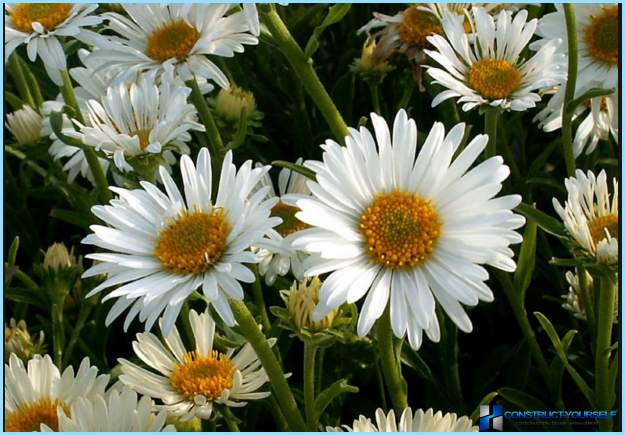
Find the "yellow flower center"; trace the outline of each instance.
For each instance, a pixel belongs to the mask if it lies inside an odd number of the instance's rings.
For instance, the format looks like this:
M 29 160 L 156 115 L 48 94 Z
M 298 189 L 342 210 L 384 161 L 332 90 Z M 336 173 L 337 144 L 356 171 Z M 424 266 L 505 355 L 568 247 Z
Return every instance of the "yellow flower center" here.
M 128 135 L 132 137 L 138 136 L 140 141 L 140 146 L 141 150 L 145 150 L 150 143 L 149 138 L 150 132 L 152 131 L 144 129 L 143 130 L 139 130 L 134 132 L 132 132 Z
M 607 238 L 606 228 L 610 234 L 610 236 L 618 240 L 619 234 L 619 229 L 618 214 L 614 214 L 616 215 L 611 215 L 600 217 L 596 219 L 589 223 L 589 230 L 593 241 L 595 245 L 599 243 L 603 239 Z
M 225 213 L 222 209 L 218 210 L 213 209 L 212 214 L 197 212 L 193 214 L 184 211 L 182 216 L 172 222 L 166 221 L 168 227 L 164 230 L 159 230 L 160 236 L 158 244 L 154 249 L 154 256 L 160 260 L 167 271 L 180 274 L 197 274 L 205 272 L 211 265 L 217 262 L 227 247 L 226 241 L 232 228 L 225 220 Z
M 598 16 L 591 15 L 591 25 L 583 29 L 583 39 L 587 42 L 590 52 L 597 61 L 601 61 L 617 65 L 619 57 L 619 35 L 618 6 L 616 5 L 610 8 L 603 9 L 603 13 Z
M 401 40 L 410 45 L 419 48 L 428 48 L 430 45 L 426 38 L 435 33 L 442 34 L 442 28 L 435 15 L 426 11 L 419 10 L 417 5 L 415 5 L 402 13 L 404 17 L 399 29 Z
M 32 24 L 36 22 L 40 23 L 43 27 L 48 32 L 53 30 L 67 19 L 72 9 L 72 3 L 22 3 L 17 5 L 16 9 L 11 14 L 11 19 L 15 28 L 20 31 L 27 33 L 33 32 Z
M 504 60 L 485 59 L 476 63 L 469 72 L 469 85 L 485 99 L 494 100 L 508 98 L 517 88 L 521 80 L 521 75 L 514 67 Z
M 61 405 L 65 413 L 69 416 L 69 411 L 66 405 L 62 403 L 56 398 L 53 402 L 50 398 L 46 397 L 35 402 L 22 405 L 19 408 L 5 416 L 5 432 L 40 432 L 40 423 L 45 424 L 55 432 L 59 430 L 58 424 L 57 407 Z
M 204 396 L 209 402 L 218 399 L 224 390 L 232 388 L 234 373 L 235 373 L 234 364 L 227 355 L 214 350 L 208 356 L 203 357 L 196 351 L 190 352 L 185 355 L 183 364 L 176 363 L 174 372 L 171 374 L 170 381 L 171 386 L 183 395 L 187 400 L 192 400 L 197 396 Z
M 281 201 L 280 201 L 271 209 L 271 217 L 278 217 L 282 218 L 283 222 L 274 228 L 282 237 L 286 237 L 291 234 L 308 228 L 308 225 L 295 217 L 295 214 L 301 210 L 296 207 L 288 205 Z
M 371 206 L 366 209 L 361 218 L 360 231 L 366 239 L 365 245 L 372 262 L 377 262 L 389 268 L 400 268 L 413 267 L 421 263 L 429 257 L 433 251 L 435 243 L 440 235 L 442 226 L 431 200 L 423 199 L 417 194 L 402 193 L 399 189 L 393 193 L 379 194 Z
M 200 34 L 194 27 L 190 26 L 182 21 L 172 21 L 172 23 L 153 31 L 147 38 L 147 46 L 146 55 L 151 58 L 161 63 L 165 62 L 170 59 L 175 58 L 179 61 L 183 61 L 188 57 L 190 52 L 200 38 Z

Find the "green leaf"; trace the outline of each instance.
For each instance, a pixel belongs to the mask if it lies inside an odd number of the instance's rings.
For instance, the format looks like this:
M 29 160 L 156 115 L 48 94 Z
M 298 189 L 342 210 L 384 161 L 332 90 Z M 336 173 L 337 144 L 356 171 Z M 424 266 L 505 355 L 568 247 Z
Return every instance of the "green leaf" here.
M 15 265 L 16 258 L 18 247 L 19 249 L 19 236 L 16 236 L 10 246 L 8 255 L 7 260 L 9 268 L 10 267 Z
M 81 213 L 69 210 L 54 209 L 50 211 L 50 216 L 64 221 L 77 226 L 84 228 L 88 228 L 92 224 L 96 223 L 96 221 L 89 217 L 88 217 Z
M 5 289 L 5 298 L 18 302 L 24 303 L 35 306 L 44 310 L 47 310 L 46 302 L 42 299 L 40 295 L 34 291 L 26 288 L 14 287 L 10 287 Z
M 568 115 L 572 114 L 576 110 L 579 105 L 593 98 L 607 96 L 612 94 L 616 92 L 616 88 L 606 89 L 595 88 L 588 91 L 581 96 L 569 102 L 566 106 L 566 111 Z
M 525 299 L 525 293 L 531 282 L 535 266 L 536 251 L 537 226 L 536 222 L 529 220 L 526 225 L 516 270 L 514 274 L 514 285 L 518 294 L 519 294 L 523 302 Z
M 54 111 L 50 115 L 50 124 L 53 131 L 59 140 L 68 145 L 77 147 L 82 149 L 86 148 L 82 141 L 67 136 L 62 132 L 63 126 L 63 113 Z
M 228 150 L 235 149 L 242 145 L 245 139 L 247 132 L 247 116 L 245 106 L 241 110 L 237 131 L 230 142 L 228 143 L 224 152 Z
M 506 386 L 512 388 L 523 391 L 527 384 L 529 377 L 532 356 L 529 346 L 525 340 L 522 340 L 521 344 L 512 361 L 506 382 Z
M 480 406 L 491 404 L 489 403 L 500 393 L 494 392 L 490 392 L 481 400 L 475 409 L 471 414 L 470 419 L 476 424 L 479 418 L 480 408 Z
M 22 108 L 26 103 L 24 101 L 14 94 L 10 92 L 5 92 L 4 95 L 6 101 L 13 109 L 14 110 L 18 110 Z
M 564 185 L 560 182 L 542 173 L 541 176 L 534 177 L 527 180 L 525 184 L 537 184 L 549 187 L 562 192 L 566 194 L 566 189 Z
M 320 25 L 316 27 L 306 46 L 305 51 L 306 58 L 310 58 L 315 53 L 319 47 L 319 43 L 318 40 L 325 28 L 340 21 L 347 13 L 351 7 L 351 3 L 340 3 L 331 7 L 324 21 Z
M 504 399 L 526 411 L 539 411 L 548 412 L 551 410 L 539 400 L 528 394 L 512 388 L 503 387 L 499 389 L 499 393 Z M 541 425 L 547 430 L 550 430 L 549 424 L 541 421 Z
M 291 163 L 284 161 L 272 161 L 272 165 L 289 169 L 306 177 L 316 182 L 316 176 L 315 172 L 310 169 L 303 166 Z
M 315 401 L 315 409 L 316 415 L 320 416 L 325 410 L 330 403 L 339 395 L 345 393 L 356 393 L 360 390 L 356 387 L 348 385 L 346 378 L 335 382 L 329 387 L 319 394 Z
M 515 210 L 523 215 L 528 219 L 534 222 L 542 229 L 546 232 L 560 238 L 565 238 L 566 234 L 564 225 L 554 218 L 540 211 L 533 207 L 523 203 L 520 203 Z
M 619 165 L 619 160 L 614 158 L 602 158 L 596 160 L 596 166 L 600 166 L 599 167 L 608 165 L 618 167 Z
M 413 350 L 409 348 L 402 349 L 401 362 L 407 366 L 413 369 L 417 372 L 418 376 L 425 380 L 438 384 L 426 362 L 422 359 L 418 353 Z

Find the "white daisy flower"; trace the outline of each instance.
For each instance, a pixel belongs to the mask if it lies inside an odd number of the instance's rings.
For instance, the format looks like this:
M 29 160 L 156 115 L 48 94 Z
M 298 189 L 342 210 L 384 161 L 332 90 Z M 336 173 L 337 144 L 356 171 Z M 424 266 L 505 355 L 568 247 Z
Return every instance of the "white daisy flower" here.
M 229 88 L 228 78 L 206 55 L 229 57 L 244 51 L 244 45 L 254 45 L 258 43 L 257 38 L 249 34 L 244 13 L 240 12 L 225 16 L 232 5 L 225 3 L 203 4 L 156 4 L 130 3 L 123 5 L 130 18 L 114 13 L 103 14 L 109 20 L 108 29 L 119 35 L 109 38 L 113 44 L 93 54 L 94 57 L 106 60 L 110 66 L 123 68 L 119 78 L 123 78 L 138 71 L 153 71 L 158 75 L 167 70 L 174 69 L 175 75 L 185 81 L 197 77 L 213 81 L 223 88 Z
M 278 181 L 279 195 L 276 195 L 271 178 L 268 173 L 263 176 L 255 191 L 265 186 L 269 187 L 268 198 L 280 198 L 271 211 L 271 216 L 282 218 L 282 223 L 268 231 L 266 238 L 262 240 L 254 250 L 260 258 L 259 269 L 260 275 L 265 277 L 266 284 L 270 286 L 274 284 L 278 275 L 285 276 L 291 269 L 297 280 L 302 280 L 304 276 L 302 266 L 302 262 L 308 255 L 291 247 L 291 244 L 298 232 L 308 227 L 308 225 L 298 220 L 294 215 L 301 210 L 296 205 L 296 200 L 312 195 L 307 185 L 308 178 L 285 168 L 280 173 Z M 303 159 L 299 158 L 295 164 L 301 165 Z
M 97 375 L 97 368 L 90 366 L 88 357 L 83 360 L 75 376 L 74 369 L 70 366 L 61 374 L 48 355 L 43 356 L 35 355 L 33 359 L 29 360 L 26 369 L 23 362 L 13 353 L 10 358 L 9 365 L 5 365 L 4 416 L 4 429 L 8 432 L 25 432 L 40 431 L 43 424 L 56 431 L 60 428 L 57 413 L 57 406 L 68 412 L 73 403 L 80 398 L 89 399 L 98 395 L 102 395 L 109 379 L 108 375 Z
M 79 132 L 69 132 L 68 135 L 80 139 L 86 144 L 104 152 L 112 158 L 117 168 L 122 172 L 128 172 L 134 170 L 127 160 L 151 154 L 170 154 L 172 149 L 182 154 L 187 154 L 191 151 L 185 143 L 191 140 L 190 130 L 205 131 L 204 126 L 196 122 L 197 114 L 195 106 L 186 102 L 191 90 L 180 82 L 176 82 L 170 74 L 163 75 L 159 86 L 155 83 L 154 74 L 143 74 L 138 83 L 122 83 L 108 88 L 102 98 L 86 101 L 89 125 L 82 125 L 74 120 L 79 127 Z M 169 162 L 176 161 L 170 157 L 163 156 Z
M 619 75 L 618 63 L 619 59 L 619 8 L 617 3 L 581 3 L 573 4 L 577 24 L 578 44 L 578 72 L 576 86 L 579 90 L 582 86 L 589 89 L 595 87 L 608 89 L 617 87 Z M 557 51 L 568 57 L 567 28 L 562 4 L 556 3 L 556 12 L 545 15 L 540 19 L 536 33 L 543 38 L 533 43 L 530 48 L 537 50 L 551 43 L 555 38 L 563 41 Z
M 538 92 L 549 89 L 565 80 L 566 74 L 564 55 L 555 53 L 561 41 L 553 40 L 540 49 L 534 56 L 526 61 L 520 58 L 521 53 L 532 37 L 537 24 L 537 19 L 526 23 L 528 14 L 525 10 L 518 12 L 513 19 L 512 12 L 502 10 L 496 20 L 482 8 L 475 8 L 468 16 L 475 31 L 475 44 L 471 46 L 461 18 L 455 14 L 449 14 L 443 25 L 446 38 L 440 35 L 429 36 L 428 40 L 437 50 L 426 50 L 427 54 L 440 64 L 442 68 L 429 67 L 428 72 L 434 81 L 448 89 L 435 97 L 432 103 L 433 107 L 450 98 L 459 97 L 458 103 L 463 103 L 463 110 L 467 111 L 482 105 L 499 107 L 503 110 L 523 111 L 533 107 L 541 98 Z
M 176 327 L 165 338 L 166 347 L 153 333 L 139 333 L 133 346 L 138 357 L 147 365 L 159 373 L 140 367 L 124 359 L 120 359 L 123 374 L 119 376 L 121 381 L 140 393 L 162 401 L 164 405 L 156 405 L 157 409 L 162 409 L 177 417 L 182 417 L 180 421 L 187 421 L 195 417 L 208 420 L 212 414 L 214 404 L 232 407 L 241 407 L 246 405 L 245 401 L 262 399 L 269 396 L 270 392 L 257 392 L 269 379 L 250 344 L 246 343 L 241 350 L 235 353 L 235 349 L 230 349 L 225 353 L 212 349 L 215 335 L 215 323 L 207 312 L 199 314 L 192 309 L 188 315 L 196 346 L 193 351 L 186 351 Z M 277 340 L 273 338 L 268 341 L 272 347 Z
M 371 114 L 377 142 L 366 128 L 351 129 L 344 148 L 331 140 L 325 141 L 323 162 L 308 162 L 307 166 L 317 173 L 317 182 L 307 182 L 315 198 L 298 200 L 296 204 L 301 210 L 295 217 L 314 227 L 300 232 L 292 247 L 317 253 L 303 262 L 307 277 L 332 272 L 323 284 L 314 318 L 320 320 L 344 302 L 353 303 L 367 295 L 358 322 L 358 334 L 364 337 L 382 314 L 389 300 L 392 330 L 398 338 L 407 334 L 412 348 L 419 348 L 424 330 L 432 341 L 440 341 L 440 332 L 435 310 L 435 297 L 456 325 L 465 332 L 472 331 L 472 324 L 461 304 L 475 306 L 479 300 L 493 301 L 493 293 L 485 283 L 489 276 L 482 263 L 513 272 L 516 267 L 509 244 L 522 242 L 522 237 L 513 230 L 523 225 L 526 220 L 510 211 L 522 201 L 518 195 L 495 198 L 510 171 L 501 157 L 494 157 L 466 172 L 486 146 L 488 136 L 478 135 L 452 163 L 452 158 L 463 137 L 465 124 L 456 125 L 446 136 L 442 123 L 435 123 L 416 160 L 417 126 L 401 109 L 395 120 L 392 139 L 386 122 L 379 116 Z
M 564 309 L 572 313 L 574 317 L 582 320 L 586 320 L 586 307 L 584 306 L 580 284 L 579 275 L 568 270 L 566 274 L 566 279 L 570 286 L 568 294 L 560 296 L 566 301 L 561 305 Z M 592 276 L 590 273 L 586 272 L 589 293 L 592 301 L 594 302 L 594 284 Z M 618 324 L 618 291 L 615 295 L 616 301 L 613 319 L 613 323 Z
M 197 289 L 201 287 L 205 297 L 211 302 L 222 319 L 231 327 L 236 323 L 227 298 L 243 300 L 243 290 L 239 281 L 251 283 L 255 279 L 254 274 L 242 264 L 258 262 L 258 257 L 247 249 L 258 242 L 269 229 L 280 223 L 280 218 L 270 218 L 271 209 L 278 199 L 262 201 L 269 189 L 262 189 L 248 199 L 250 191 L 270 166 L 254 169 L 250 160 L 238 170 L 232 163 L 232 151 L 225 155 L 216 201 L 211 201 L 212 181 L 211 160 L 207 149 L 203 148 L 199 154 L 196 167 L 189 156 L 183 155 L 180 161 L 184 186 L 184 197 L 164 167 L 159 168 L 166 195 L 150 182 L 141 182 L 143 189 L 129 190 L 111 187 L 120 196 L 109 205 L 93 207 L 92 212 L 110 226 L 92 225 L 93 233 L 82 241 L 86 244 L 92 244 L 113 252 L 91 254 L 86 257 L 102 262 L 85 272 L 84 277 L 108 273 L 108 279 L 89 293 L 88 297 L 105 289 L 123 284 L 103 299 L 119 298 L 106 319 L 107 325 L 132 305 L 125 323 L 125 329 L 138 314 L 148 331 L 164 309 L 163 324 L 164 334 L 169 333 L 186 298 Z
M 156 415 L 152 413 L 153 403 L 150 397 L 144 396 L 139 400 L 136 392 L 129 387 L 125 386 L 119 392 L 116 388 L 107 393 L 105 397 L 98 395 L 91 399 L 79 398 L 69 407 L 69 416 L 60 408 L 58 412 L 58 432 L 176 432 L 175 426 L 171 425 L 164 426 L 167 416 L 166 411 L 162 411 Z M 53 428 L 43 425 L 42 432 L 54 432 Z
M 599 263 L 618 264 L 619 205 L 618 198 L 619 188 L 617 179 L 613 178 L 613 185 L 614 193 L 611 201 L 607 180 L 607 174 L 602 170 L 597 178 L 590 170 L 586 175 L 578 169 L 575 177 L 571 177 L 565 180 L 565 185 L 568 192 L 568 197 L 563 207 L 557 199 L 553 199 L 554 208 L 562 219 L 567 230 L 576 242 L 591 256 L 596 258 Z
M 382 409 L 377 409 L 375 414 L 377 426 L 368 418 L 361 415 L 358 420 L 354 420 L 352 427 L 345 425 L 341 427 L 327 427 L 326 432 L 440 432 L 478 432 L 478 426 L 474 426 L 470 418 L 465 416 L 458 418 L 456 414 L 452 413 L 444 414 L 440 411 L 435 414 L 431 408 L 425 412 L 420 409 L 413 414 L 411 408 L 406 408 L 403 413 L 399 422 L 396 421 L 394 410 L 390 411 L 387 416 Z
M 53 82 L 59 86 L 64 84 L 60 72 L 67 69 L 66 56 L 58 37 L 72 37 L 91 45 L 103 44 L 106 39 L 92 31 L 84 28 L 100 24 L 103 20 L 98 16 L 89 15 L 99 6 L 94 3 L 6 3 L 5 8 L 5 63 L 13 51 L 21 44 L 26 44 L 28 56 L 31 62 L 35 61 L 38 55 L 42 60 L 46 70 Z
M 6 115 L 6 120 L 5 125 L 14 137 L 18 145 L 32 145 L 39 141 L 43 120 L 42 116 L 29 105 L 24 105 L 22 108 Z

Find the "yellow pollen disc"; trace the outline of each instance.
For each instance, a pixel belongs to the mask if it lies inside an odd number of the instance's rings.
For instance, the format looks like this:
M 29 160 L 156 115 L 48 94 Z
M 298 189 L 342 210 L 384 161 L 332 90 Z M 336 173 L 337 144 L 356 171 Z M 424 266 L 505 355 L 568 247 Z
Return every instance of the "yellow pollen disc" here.
M 147 46 L 146 55 L 151 58 L 161 63 L 165 62 L 170 59 L 175 58 L 179 61 L 184 61 L 200 38 L 200 34 L 194 27 L 190 26 L 182 21 L 174 21 L 170 24 L 156 30 L 151 33 L 147 38 Z
M 419 48 L 428 48 L 430 45 L 426 38 L 434 33 L 438 34 L 442 34 L 442 28 L 435 15 L 426 11 L 419 10 L 416 5 L 403 12 L 404 18 L 399 29 L 401 40 L 410 45 Z
M 599 243 L 603 239 L 607 238 L 606 229 L 607 229 L 611 237 L 616 238 L 618 241 L 619 235 L 619 228 L 618 215 L 608 215 L 596 219 L 589 223 L 589 230 L 592 238 L 595 245 Z
M 129 136 L 133 137 L 138 136 L 140 141 L 140 146 L 142 150 L 145 150 L 150 143 L 149 139 L 150 131 L 148 130 L 139 130 L 129 134 Z
M 521 80 L 521 74 L 511 65 L 507 61 L 503 60 L 484 59 L 476 63 L 469 72 L 469 86 L 486 99 L 495 100 L 507 98 L 516 90 Z
M 66 415 L 70 415 L 67 406 L 56 399 L 52 402 L 50 398 L 43 398 L 35 402 L 22 405 L 13 412 L 6 414 L 5 419 L 5 432 L 40 432 L 40 424 L 43 423 L 57 433 L 59 429 L 58 424 L 57 407 L 61 405 Z
M 271 217 L 278 217 L 282 218 L 283 222 L 274 228 L 282 237 L 286 237 L 291 234 L 308 228 L 308 225 L 295 217 L 295 214 L 301 210 L 297 207 L 288 205 L 281 201 L 280 201 L 271 209 Z
M 604 8 L 602 14 L 598 16 L 591 15 L 591 24 L 587 27 L 583 29 L 583 39 L 587 42 L 590 52 L 596 60 L 614 64 L 618 64 L 619 54 L 619 15 L 618 6 L 616 5 L 610 8 Z
M 183 395 L 187 400 L 193 400 L 195 396 L 202 395 L 209 401 L 217 400 L 225 389 L 231 389 L 233 385 L 233 379 L 235 371 L 234 364 L 228 356 L 217 351 L 212 351 L 210 355 L 205 357 L 200 356 L 196 350 L 185 355 L 183 364 L 176 363 L 174 372 L 171 374 L 170 381 L 171 386 Z
M 431 200 L 421 198 L 418 194 L 402 193 L 399 189 L 392 193 L 382 194 L 378 193 L 377 198 L 370 207 L 366 209 L 361 218 L 360 230 L 366 239 L 365 245 L 372 262 L 378 263 L 390 268 L 402 268 L 413 267 L 425 261 L 433 252 L 434 246 L 441 233 L 441 225 Z
M 32 24 L 36 22 L 40 23 L 44 28 L 48 32 L 53 30 L 67 19 L 72 9 L 72 3 L 22 3 L 17 5 L 16 9 L 11 14 L 11 19 L 15 28 L 20 31 L 27 33 L 33 32 Z
M 180 274 L 197 274 L 205 272 L 211 265 L 217 262 L 225 250 L 227 238 L 231 231 L 231 227 L 225 220 L 225 211 L 221 210 L 213 210 L 212 214 L 197 212 L 189 215 L 186 211 L 173 222 L 167 221 L 168 228 L 159 231 L 161 237 L 157 240 L 158 244 L 154 249 L 154 256 L 160 260 L 167 271 Z

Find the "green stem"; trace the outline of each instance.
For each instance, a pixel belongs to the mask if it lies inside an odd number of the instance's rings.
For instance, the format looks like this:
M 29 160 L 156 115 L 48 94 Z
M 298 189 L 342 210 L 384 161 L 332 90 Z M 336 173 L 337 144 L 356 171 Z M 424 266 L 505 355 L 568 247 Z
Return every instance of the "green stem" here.
M 274 419 L 278 427 L 278 431 L 283 432 L 289 432 L 290 430 L 286 420 L 274 395 L 268 397 L 265 402 L 269 408 L 271 415 Z
M 375 364 L 376 372 L 376 376 L 378 383 L 382 406 L 384 413 L 387 413 L 388 411 L 386 398 L 384 386 L 384 380 L 381 368 L 381 363 L 379 362 Z
M 396 415 L 401 415 L 408 406 L 405 386 L 405 382 L 402 378 L 401 373 L 400 361 L 394 349 L 393 340 L 394 336 L 392 331 L 390 319 L 390 301 L 382 316 L 378 321 L 378 343 L 380 360 L 388 392 L 391 398 Z
M 377 83 L 369 83 L 369 87 L 371 92 L 372 102 L 373 107 L 376 114 L 381 116 L 381 113 L 379 97 L 379 87 Z
M 105 203 L 109 203 L 113 198 L 112 194 L 109 190 L 108 182 L 94 150 L 89 148 L 83 148 L 83 151 L 94 179 L 102 200 Z M 67 70 L 63 70 L 61 73 L 63 80 L 63 84 L 61 87 L 61 91 L 65 104 L 72 108 L 74 112 L 73 117 L 83 125 L 85 124 L 72 84 L 71 79 Z
M 315 357 L 318 345 L 311 341 L 306 341 L 304 344 L 304 398 L 307 427 L 308 432 L 317 432 L 317 418 L 315 408 Z
M 24 71 L 22 70 L 19 57 L 15 51 L 9 57 L 7 64 L 7 68 L 11 73 L 12 78 L 14 79 L 20 95 L 24 101 L 32 108 L 38 112 L 39 112 L 39 107 L 35 105 L 34 100 L 27 83 Z
M 20 281 L 23 284 L 29 289 L 33 290 L 37 290 L 39 287 L 35 281 L 34 281 L 27 275 L 19 269 L 14 272 L 13 277 Z
M 226 422 L 228 428 L 230 432 L 240 432 L 240 431 L 236 422 L 236 418 L 233 414 L 230 408 L 227 405 L 222 407 L 222 413 Z
M 497 154 L 497 120 L 499 113 L 499 108 L 488 108 L 485 114 L 485 132 L 488 136 L 488 143 L 485 152 L 485 158 L 487 159 L 493 157 Z
M 590 295 L 588 279 L 586 268 L 580 265 L 577 269 L 577 273 L 579 281 L 579 284 L 586 315 L 586 319 L 589 330 L 591 336 L 593 352 L 597 350 L 595 349 L 597 333 L 597 327 L 594 304 Z
M 609 349 L 611 345 L 612 332 L 615 301 L 616 278 L 612 272 L 606 271 L 600 279 L 600 288 L 598 296 L 599 300 L 597 341 L 595 360 L 595 393 L 597 405 L 597 411 L 606 411 L 609 413 L 612 409 L 614 391 L 615 386 L 610 384 L 610 375 L 609 371 L 610 359 L 610 353 Z M 608 432 L 612 430 L 612 419 L 606 418 L 597 419 L 600 431 L 604 432 Z
M 204 125 L 209 139 L 210 149 L 213 161 L 213 168 L 218 172 L 220 171 L 223 161 L 223 154 L 224 145 L 219 132 L 218 129 L 206 100 L 202 94 L 196 79 L 186 81 L 186 85 L 190 87 L 192 91 L 189 97 L 190 102 L 195 106 L 201 121 Z
M 405 87 L 403 95 L 401 100 L 398 106 L 398 110 L 401 109 L 406 109 L 416 86 L 416 81 L 411 77 L 407 82 L 407 86 Z
M 255 264 L 251 266 L 255 276 L 255 280 L 252 284 L 253 293 L 255 304 L 256 309 L 261 318 L 261 323 L 265 332 L 268 332 L 271 327 L 271 324 L 267 312 L 263 292 L 261 280 L 258 269 L 258 266 Z
M 574 176 L 576 167 L 573 149 L 572 119 L 573 115 L 573 111 L 568 109 L 568 103 L 574 99 L 575 95 L 578 67 L 578 39 L 574 5 L 569 3 L 564 3 L 563 6 L 567 29 L 568 51 L 568 76 L 566 84 L 564 102 L 562 113 L 562 138 L 567 169 L 568 176 Z
M 68 365 L 73 349 L 77 342 L 80 336 L 80 334 L 88 318 L 92 308 L 94 304 L 87 304 L 83 302 L 81 305 L 76 325 L 71 335 L 70 340 L 65 350 L 65 356 L 63 360 L 63 365 L 64 367 Z
M 458 330 L 454 323 L 439 309 L 439 318 L 443 326 L 441 341 L 444 345 L 440 346 L 442 355 L 442 367 L 444 375 L 444 380 L 451 399 L 456 412 L 461 415 L 467 415 L 468 413 L 464 405 L 464 401 L 462 395 L 458 366 L 458 345 L 457 340 Z
M 63 324 L 63 302 L 53 302 L 51 316 L 52 316 L 53 336 L 53 360 L 58 369 L 62 372 L 63 370 L 63 351 L 65 338 Z
M 185 343 L 191 348 L 195 349 L 195 336 L 193 332 L 189 318 L 190 309 L 189 306 L 189 300 L 187 299 L 183 304 L 181 308 L 180 316 L 183 324 L 183 326 L 187 339 Z
M 319 348 L 319 355 L 317 359 L 317 372 L 315 380 L 316 380 L 315 387 L 315 397 L 319 395 L 322 389 L 323 382 L 323 365 L 325 354 L 326 347 Z
M 344 143 L 345 137 L 350 135 L 346 124 L 338 110 L 322 84 L 312 66 L 311 62 L 296 42 L 278 14 L 273 7 L 267 12 L 261 11 L 262 18 L 280 49 L 287 59 L 315 103 L 328 123 L 337 139 L 340 143 Z
M 273 389 L 278 399 L 285 417 L 291 430 L 296 431 L 306 431 L 306 426 L 287 382 L 284 374 L 274 354 L 265 337 L 259 329 L 254 319 L 243 301 L 230 300 L 230 304 L 241 331 L 245 337 L 252 346 L 258 357 L 270 380 Z

